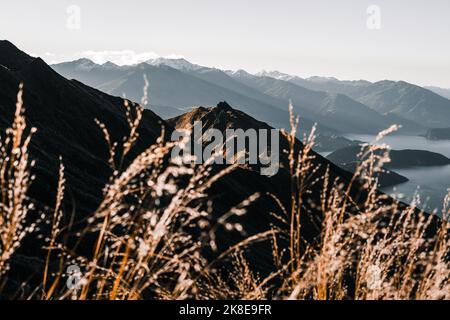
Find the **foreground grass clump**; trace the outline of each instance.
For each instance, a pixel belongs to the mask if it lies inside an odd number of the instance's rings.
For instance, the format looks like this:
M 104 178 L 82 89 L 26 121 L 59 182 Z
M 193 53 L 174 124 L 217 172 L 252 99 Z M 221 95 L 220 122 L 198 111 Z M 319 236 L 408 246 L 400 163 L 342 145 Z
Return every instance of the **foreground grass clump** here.
M 279 200 L 279 212 L 274 213 L 282 225 L 248 238 L 223 252 L 217 252 L 216 233 L 219 225 L 228 230 L 244 231 L 242 225 L 235 222 L 260 195 L 254 194 L 218 219 L 213 219 L 207 189 L 238 167 L 233 165 L 217 172 L 208 161 L 203 165 L 185 165 L 187 159 L 172 159 L 169 154 L 174 146 L 186 142 L 166 143 L 162 136 L 156 143 L 133 159 L 129 159 L 131 150 L 139 138 L 138 130 L 143 110 L 125 105 L 130 134 L 121 141 L 112 141 L 106 125 L 98 122 L 110 151 L 109 161 L 113 174 L 105 189 L 101 205 L 90 215 L 77 237 L 81 240 L 90 238 L 88 254 L 82 255 L 65 241 L 66 226 L 62 225 L 64 212 L 62 204 L 65 197 L 64 158 L 61 162 L 54 209 L 45 214 L 51 226 L 48 231 L 35 230 L 36 222 L 33 217 L 33 201 L 26 196 L 32 179 L 30 171 L 32 166 L 28 153 L 31 135 L 27 135 L 20 88 L 14 122 L 5 139 L 0 141 L 0 183 L 1 187 L 0 210 L 0 283 L 6 283 L 13 270 L 9 270 L 10 260 L 20 247 L 25 236 L 45 232 L 47 254 L 39 287 L 18 296 L 23 299 L 271 299 L 450 299 L 449 235 L 450 194 L 444 201 L 442 219 L 419 212 L 414 205 L 406 206 L 392 200 L 377 191 L 377 175 L 389 159 L 388 153 L 380 154 L 377 147 L 368 145 L 361 149 L 359 166 L 349 184 L 331 180 L 328 173 L 318 179 L 310 179 L 316 171 L 313 152 L 314 130 L 299 152 L 295 152 L 297 119 L 291 118 L 291 132 L 283 134 L 289 143 L 288 158 L 291 180 L 285 183 L 291 194 L 290 206 L 286 209 Z M 275 272 L 264 278 L 257 274 L 245 257 L 244 250 L 254 242 L 271 242 Z M 320 210 L 321 232 L 316 241 L 306 242 L 302 234 L 302 211 L 305 205 L 314 206 Z M 321 190 L 320 202 L 309 204 L 305 202 L 313 185 Z M 364 201 L 355 199 L 351 189 L 357 185 L 364 188 Z M 394 127 L 380 134 L 379 139 L 393 131 Z M 215 252 L 213 259 L 204 252 Z M 358 214 L 349 214 L 356 208 Z M 227 268 L 215 268 L 221 264 Z

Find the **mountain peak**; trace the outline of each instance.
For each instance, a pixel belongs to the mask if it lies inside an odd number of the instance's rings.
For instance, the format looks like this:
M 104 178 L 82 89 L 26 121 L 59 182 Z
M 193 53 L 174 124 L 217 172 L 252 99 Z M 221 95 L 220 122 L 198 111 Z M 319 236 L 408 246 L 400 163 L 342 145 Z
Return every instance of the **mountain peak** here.
M 231 71 L 225 72 L 229 75 L 231 75 L 237 77 L 249 78 L 253 78 L 254 76 L 245 70 L 243 69 L 239 69 L 235 71 Z
M 269 71 L 263 70 L 255 74 L 256 76 L 263 77 L 269 77 L 274 78 L 280 80 L 289 80 L 293 78 L 291 75 L 274 70 L 275 71 Z
M 89 71 L 95 67 L 100 66 L 91 60 L 83 57 L 79 59 L 71 61 L 64 62 L 57 64 L 51 65 L 54 67 L 67 67 L 72 68 L 76 70 Z
M 219 102 L 216 107 L 217 109 L 221 110 L 230 111 L 234 109 L 225 101 L 221 101 L 223 102 Z
M 167 58 L 162 57 L 154 59 L 153 59 L 146 61 L 146 63 L 152 65 L 156 66 L 165 65 L 175 69 L 180 70 L 194 71 L 203 68 L 202 66 L 194 64 L 190 62 L 183 58 Z
M 111 67 L 117 67 L 118 65 L 110 61 L 108 61 L 103 64 L 102 65 L 102 66 Z
M 0 40 L 0 49 L 7 48 L 16 49 L 14 50 L 19 50 L 16 46 L 9 41 L 7 40 Z
M 96 64 L 93 61 L 87 58 L 83 58 L 85 57 L 81 58 L 77 60 L 73 61 L 75 62 L 80 63 L 92 64 Z
M 97 64 L 91 60 L 87 58 L 81 58 L 72 62 L 77 65 L 77 68 L 85 69 L 89 69 L 94 67 L 98 65 Z
M 11 70 L 19 70 L 25 65 L 33 61 L 33 58 L 25 53 L 19 49 L 13 44 L 6 40 L 0 40 L 0 64 L 7 68 Z

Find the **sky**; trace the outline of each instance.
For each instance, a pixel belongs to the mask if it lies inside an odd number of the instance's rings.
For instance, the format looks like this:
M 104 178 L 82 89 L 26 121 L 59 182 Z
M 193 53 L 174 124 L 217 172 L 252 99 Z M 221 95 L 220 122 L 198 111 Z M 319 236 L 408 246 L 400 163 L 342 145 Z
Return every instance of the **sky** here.
M 131 64 L 159 56 L 170 57 L 183 57 L 194 63 L 225 69 L 244 69 L 250 72 L 265 70 L 275 70 L 304 77 L 315 76 L 332 76 L 340 79 L 393 80 L 403 80 L 421 85 L 434 85 L 450 89 L 450 0 L 316 0 L 312 1 L 296 0 L 144 0 L 110 1 L 104 0 L 32 0 L 10 1 L 2 0 L 0 12 L 0 39 L 7 39 L 26 52 L 52 63 L 87 57 L 99 62 L 109 60 L 121 64 Z

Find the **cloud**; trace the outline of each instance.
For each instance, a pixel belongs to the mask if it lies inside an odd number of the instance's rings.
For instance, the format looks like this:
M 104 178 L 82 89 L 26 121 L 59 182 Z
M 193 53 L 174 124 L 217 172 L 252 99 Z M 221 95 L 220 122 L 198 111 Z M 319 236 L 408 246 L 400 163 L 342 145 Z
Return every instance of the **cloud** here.
M 144 52 L 138 53 L 132 50 L 106 51 L 95 51 L 89 50 L 81 53 L 80 56 L 86 58 L 90 59 L 96 63 L 101 64 L 110 61 L 118 65 L 129 65 L 136 64 L 147 61 L 147 60 L 154 59 L 160 56 L 153 52 Z

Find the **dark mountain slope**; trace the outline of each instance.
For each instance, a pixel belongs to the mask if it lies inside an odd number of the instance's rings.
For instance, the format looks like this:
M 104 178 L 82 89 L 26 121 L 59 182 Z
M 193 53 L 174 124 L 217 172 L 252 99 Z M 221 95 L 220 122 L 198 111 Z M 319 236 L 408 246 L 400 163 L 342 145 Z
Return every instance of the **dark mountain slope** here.
M 318 234 L 320 223 L 322 216 L 317 206 L 320 202 L 323 180 L 327 168 L 329 168 L 330 181 L 337 179 L 347 186 L 352 177 L 351 168 L 343 166 L 342 168 L 316 153 L 312 151 L 313 163 L 312 167 L 316 169 L 310 180 L 318 179 L 319 183 L 309 186 L 308 193 L 303 200 L 302 221 L 302 233 L 306 240 L 313 241 Z M 195 108 L 190 112 L 178 117 L 167 120 L 170 125 L 179 129 L 189 129 L 197 121 L 201 121 L 205 130 L 209 128 L 215 128 L 223 132 L 227 129 L 272 129 L 268 124 L 255 119 L 238 110 L 233 109 L 225 101 L 214 108 Z M 289 167 L 289 160 L 287 156 L 289 145 L 285 137 L 280 134 L 280 156 L 281 168 L 275 176 L 269 178 L 259 176 L 258 180 L 247 180 L 248 186 L 254 186 L 254 183 L 265 185 L 267 182 L 274 190 L 270 192 L 279 198 L 285 207 L 289 209 L 290 193 L 291 188 L 287 187 L 290 180 Z M 358 214 L 358 201 L 364 202 L 366 194 L 356 181 L 354 186 L 351 190 L 351 194 L 356 202 L 348 207 L 348 213 Z M 385 186 L 405 182 L 406 178 L 393 172 L 389 172 L 379 176 L 381 185 Z M 227 201 L 231 201 L 241 193 L 243 189 L 235 189 L 231 183 L 231 191 L 225 186 L 222 190 L 218 187 L 216 192 L 226 197 Z M 245 223 L 256 228 L 261 221 L 262 217 L 258 215 Z M 296 151 L 302 150 L 303 146 L 300 141 L 296 141 Z M 391 203 L 393 199 L 387 198 L 385 203 Z M 260 188 L 256 187 L 255 191 L 261 192 Z M 222 183 L 228 184 L 227 178 Z M 401 203 L 399 207 L 405 207 Z M 260 181 L 269 181 L 263 183 Z
M 215 107 L 207 108 L 199 107 L 181 116 L 167 120 L 170 125 L 178 129 L 190 129 L 196 121 L 201 121 L 203 125 L 203 132 L 210 128 L 218 129 L 224 133 L 226 129 L 240 129 L 271 130 L 273 128 L 265 122 L 259 121 L 253 118 L 239 110 L 233 109 L 227 102 L 221 102 Z M 286 137 L 280 135 L 279 145 L 280 149 L 280 159 L 281 165 L 280 169 L 276 175 L 271 177 L 267 177 L 259 175 L 253 178 L 245 176 L 247 187 L 256 192 L 260 192 L 267 203 L 271 203 L 270 197 L 267 197 L 266 184 L 268 184 L 271 193 L 279 198 L 286 208 L 289 207 L 290 193 L 288 186 L 290 181 L 288 153 L 289 145 Z M 320 203 L 320 182 L 316 187 L 312 187 L 304 206 L 304 218 L 302 227 L 305 229 L 303 234 L 310 242 L 317 235 L 320 218 L 320 214 L 310 203 Z M 318 154 L 312 152 L 314 166 L 317 170 L 314 175 L 321 180 L 325 174 L 325 171 L 329 168 L 330 176 L 330 180 L 338 179 L 344 183 L 348 183 L 351 178 L 351 174 L 335 165 Z M 231 201 L 242 193 L 242 189 L 235 189 L 227 176 L 222 183 L 226 184 L 230 183 L 231 190 L 229 187 L 221 189 L 218 186 L 217 191 L 227 199 L 225 202 Z M 246 225 L 256 226 L 260 224 L 263 218 L 260 216 L 251 218 L 252 212 L 249 216 L 250 220 L 246 222 Z M 298 151 L 303 148 L 302 143 L 297 140 L 296 145 L 296 150 Z
M 17 49 L 13 44 L 6 40 L 0 40 L 0 54 L 1 60 L 0 65 L 12 71 L 20 69 L 24 66 L 31 62 L 33 58 Z
M 16 56 L 19 63 L 14 63 L 15 69 L 0 69 L 0 79 L 2 86 L 0 93 L 0 103 L 2 130 L 12 122 L 15 102 L 19 83 L 23 81 L 25 88 L 24 100 L 28 125 L 38 129 L 32 142 L 32 156 L 36 161 L 38 177 L 33 190 L 36 198 L 49 205 L 54 202 L 52 195 L 56 180 L 55 176 L 58 171 L 59 155 L 67 168 L 66 172 L 68 185 L 68 192 L 73 195 L 79 210 L 85 211 L 94 209 L 101 194 L 101 190 L 110 174 L 107 164 L 108 153 L 101 131 L 95 123 L 94 118 L 107 123 L 114 139 L 118 139 L 128 132 L 122 99 L 109 96 L 75 81 L 69 81 L 57 74 L 40 59 L 28 57 L 9 43 L 3 43 L 1 47 L 3 52 L 7 49 L 9 56 Z M 147 120 L 141 128 L 144 144 L 152 144 L 159 135 L 161 119 L 150 111 L 146 111 L 144 116 Z M 11 62 L 0 56 L 0 63 L 12 67 Z
M 76 232 L 83 226 L 86 218 L 96 210 L 103 196 L 103 190 L 112 173 L 108 163 L 109 153 L 102 132 L 94 120 L 97 119 L 105 124 L 109 130 L 113 141 L 121 141 L 123 137 L 129 134 L 129 129 L 125 114 L 123 99 L 110 96 L 76 81 L 69 81 L 55 72 L 39 58 L 30 57 L 8 42 L 2 41 L 0 45 L 0 84 L 0 132 L 3 138 L 6 128 L 10 127 L 14 117 L 17 92 L 21 81 L 24 85 L 24 97 L 25 115 L 28 130 L 34 126 L 38 130 L 33 136 L 30 147 L 30 158 L 36 163 L 31 172 L 35 177 L 28 194 L 37 208 L 28 214 L 33 221 L 42 214 L 48 219 L 55 205 L 60 156 L 65 167 L 66 188 L 63 206 L 65 214 L 61 222 L 65 227 L 71 223 L 72 232 L 67 234 L 71 242 L 77 240 Z M 43 248 L 45 239 L 37 239 L 33 233 L 24 242 L 11 261 L 11 282 L 6 285 L 15 291 L 14 287 L 24 281 L 34 287 L 42 281 L 45 252 Z M 151 111 L 145 110 L 139 132 L 141 137 L 132 156 L 155 142 L 161 133 L 162 120 Z M 38 226 L 45 236 L 49 235 L 48 225 L 44 224 Z M 82 249 L 85 254 L 92 252 L 91 247 L 87 246 Z M 135 106 L 130 102 L 132 111 Z

